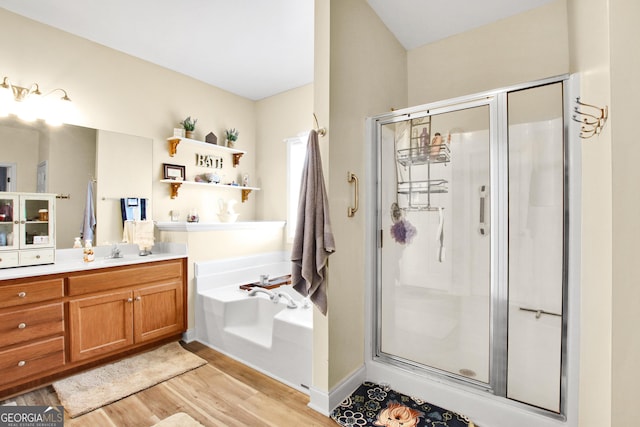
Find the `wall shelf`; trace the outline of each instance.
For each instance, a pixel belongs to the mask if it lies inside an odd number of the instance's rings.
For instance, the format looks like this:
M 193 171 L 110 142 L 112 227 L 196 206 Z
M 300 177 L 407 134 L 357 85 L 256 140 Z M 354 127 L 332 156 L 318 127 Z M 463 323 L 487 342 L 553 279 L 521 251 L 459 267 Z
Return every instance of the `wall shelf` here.
M 170 184 L 171 188 L 171 198 L 174 199 L 178 196 L 178 189 L 183 185 L 204 187 L 209 188 L 222 189 L 241 190 L 242 194 L 242 201 L 243 203 L 248 199 L 248 195 L 254 190 L 259 192 L 260 188 L 252 187 L 239 186 L 211 183 L 207 183 L 191 181 L 181 181 L 166 179 L 164 179 L 159 182 Z
M 167 139 L 169 147 L 169 154 L 172 158 L 177 152 L 177 148 L 179 144 L 183 141 L 189 144 L 199 145 L 208 149 L 215 149 L 221 151 L 226 152 L 231 154 L 233 159 L 233 167 L 236 167 L 239 163 L 240 159 L 246 152 L 246 151 L 230 148 L 223 146 L 192 139 L 181 137 L 171 137 Z

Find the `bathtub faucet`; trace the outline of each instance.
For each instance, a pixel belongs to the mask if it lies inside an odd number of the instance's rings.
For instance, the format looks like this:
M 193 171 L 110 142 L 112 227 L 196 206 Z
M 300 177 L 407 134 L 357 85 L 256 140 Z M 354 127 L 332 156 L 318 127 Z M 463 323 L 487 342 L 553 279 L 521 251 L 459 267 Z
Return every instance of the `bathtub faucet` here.
M 253 287 L 249 292 L 249 296 L 254 296 L 258 293 L 263 293 L 269 296 L 269 298 L 272 302 L 277 303 L 279 299 L 278 295 L 270 291 L 270 290 L 258 287 Z
M 283 298 L 288 301 L 287 302 L 287 308 L 296 308 L 298 307 L 297 303 L 294 300 L 288 293 L 282 291 L 278 291 L 276 296 L 278 297 L 276 298 Z

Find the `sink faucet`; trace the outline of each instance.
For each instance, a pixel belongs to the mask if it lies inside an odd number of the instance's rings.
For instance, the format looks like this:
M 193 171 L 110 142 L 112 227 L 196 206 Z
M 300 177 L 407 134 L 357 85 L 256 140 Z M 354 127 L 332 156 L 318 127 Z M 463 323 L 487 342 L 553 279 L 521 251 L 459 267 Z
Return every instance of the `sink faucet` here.
M 278 301 L 278 295 L 275 294 L 269 290 L 264 288 L 257 287 L 253 287 L 249 292 L 249 296 L 254 296 L 259 293 L 263 293 L 269 296 L 269 298 L 272 302 L 277 303 Z
M 111 253 L 110 258 L 122 258 L 123 256 L 121 253 L 121 251 L 117 244 L 114 244 L 111 249 Z
M 287 293 L 283 291 L 278 291 L 276 295 L 279 298 L 284 298 L 287 302 L 287 308 L 297 308 L 298 306 L 297 304 L 291 296 Z

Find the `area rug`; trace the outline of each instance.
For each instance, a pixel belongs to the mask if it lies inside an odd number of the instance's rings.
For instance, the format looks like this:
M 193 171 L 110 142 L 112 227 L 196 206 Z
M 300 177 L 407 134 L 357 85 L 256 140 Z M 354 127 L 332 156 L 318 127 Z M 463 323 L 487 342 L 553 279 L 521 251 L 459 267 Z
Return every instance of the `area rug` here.
M 389 388 L 370 382 L 364 382 L 331 413 L 331 418 L 344 427 L 458 427 L 474 427 L 473 423 L 467 417 L 439 407 L 419 399 L 399 393 Z
M 203 425 L 185 413 L 179 412 L 157 423 L 153 427 L 203 427 Z
M 71 418 L 73 418 L 114 402 L 207 363 L 204 359 L 186 350 L 176 341 L 151 351 L 130 357 L 108 365 L 78 374 L 56 382 L 53 385 L 61 403 Z

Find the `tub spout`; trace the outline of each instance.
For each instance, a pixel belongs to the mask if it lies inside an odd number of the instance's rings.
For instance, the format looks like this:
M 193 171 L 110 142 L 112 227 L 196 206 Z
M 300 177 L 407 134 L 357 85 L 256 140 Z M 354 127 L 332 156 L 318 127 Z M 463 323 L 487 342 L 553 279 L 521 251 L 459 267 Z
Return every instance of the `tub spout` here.
M 280 290 L 277 294 L 278 299 L 279 298 L 283 298 L 288 301 L 287 302 L 287 308 L 297 308 L 298 306 L 296 302 L 293 299 L 288 293 L 281 291 Z
M 254 296 L 259 293 L 263 293 L 269 296 L 269 298 L 272 302 L 277 303 L 279 298 L 278 299 L 278 295 L 277 295 L 270 291 L 270 290 L 258 287 L 253 287 L 249 292 L 249 296 Z

